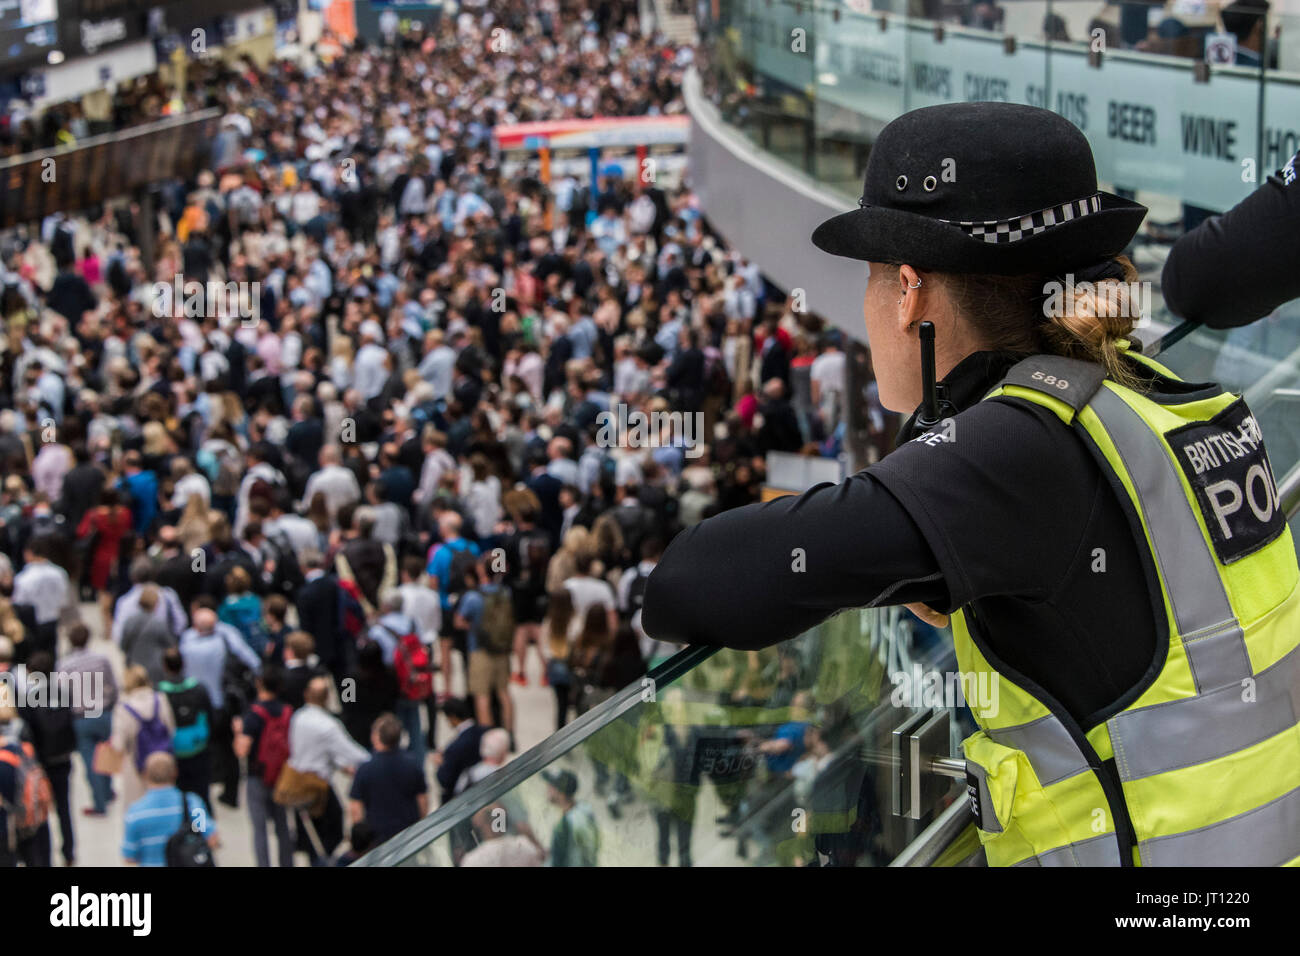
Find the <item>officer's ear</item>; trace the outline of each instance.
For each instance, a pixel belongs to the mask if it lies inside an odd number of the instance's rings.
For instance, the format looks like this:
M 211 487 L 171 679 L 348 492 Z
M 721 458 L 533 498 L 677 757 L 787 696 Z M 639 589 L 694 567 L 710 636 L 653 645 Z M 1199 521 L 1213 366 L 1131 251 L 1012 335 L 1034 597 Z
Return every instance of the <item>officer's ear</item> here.
M 905 334 L 915 334 L 922 315 L 921 299 L 924 291 L 922 277 L 911 265 L 900 265 L 898 275 L 899 309 L 898 316 L 899 330 Z

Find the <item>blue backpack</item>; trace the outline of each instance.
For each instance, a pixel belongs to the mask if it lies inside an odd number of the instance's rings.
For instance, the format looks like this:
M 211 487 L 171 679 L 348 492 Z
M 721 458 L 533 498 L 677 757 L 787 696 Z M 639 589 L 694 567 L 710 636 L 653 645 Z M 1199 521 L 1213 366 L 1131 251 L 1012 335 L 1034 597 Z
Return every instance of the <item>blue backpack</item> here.
M 178 759 L 195 756 L 207 747 L 210 739 L 210 729 L 206 703 L 208 699 L 207 691 L 191 677 L 178 685 L 160 685 L 168 695 L 176 727 L 172 740 L 173 753 Z
M 175 755 L 182 758 L 196 755 L 201 752 L 207 747 L 210 736 L 210 732 L 207 713 L 199 713 L 194 722 L 187 726 L 178 728 L 174 738 L 174 747 Z

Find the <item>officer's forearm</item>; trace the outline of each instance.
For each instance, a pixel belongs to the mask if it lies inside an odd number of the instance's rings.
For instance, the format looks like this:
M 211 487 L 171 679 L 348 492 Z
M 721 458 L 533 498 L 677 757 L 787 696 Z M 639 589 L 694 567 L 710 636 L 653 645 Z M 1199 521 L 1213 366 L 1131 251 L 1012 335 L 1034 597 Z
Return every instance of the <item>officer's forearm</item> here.
M 841 609 L 868 605 L 924 601 L 943 607 L 948 597 L 936 561 L 915 524 L 898 503 L 867 471 L 836 485 L 821 485 L 799 495 L 728 511 L 692 527 L 675 538 L 648 581 L 642 627 L 653 639 L 746 649 L 767 646 L 798 635 Z

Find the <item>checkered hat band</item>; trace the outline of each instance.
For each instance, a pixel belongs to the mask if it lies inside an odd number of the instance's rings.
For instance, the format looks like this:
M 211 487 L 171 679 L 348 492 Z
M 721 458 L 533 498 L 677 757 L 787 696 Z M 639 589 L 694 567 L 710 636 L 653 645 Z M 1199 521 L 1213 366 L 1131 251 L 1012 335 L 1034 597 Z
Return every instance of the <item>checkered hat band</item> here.
M 1029 214 L 1015 219 L 998 221 L 966 221 L 938 220 L 959 227 L 968 234 L 989 243 L 1010 243 L 1041 233 L 1052 227 L 1099 211 L 1101 206 L 1101 195 L 1097 194 L 1091 197 L 1073 201 Z

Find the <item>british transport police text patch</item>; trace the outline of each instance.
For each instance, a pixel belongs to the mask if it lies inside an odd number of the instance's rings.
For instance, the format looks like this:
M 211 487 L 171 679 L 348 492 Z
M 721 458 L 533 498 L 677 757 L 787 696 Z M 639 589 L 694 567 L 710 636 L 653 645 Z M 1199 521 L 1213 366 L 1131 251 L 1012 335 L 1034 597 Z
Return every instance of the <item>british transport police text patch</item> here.
M 1166 438 L 1193 489 L 1220 562 L 1226 564 L 1251 554 L 1277 538 L 1286 526 L 1275 480 L 1263 443 L 1259 426 L 1243 400 L 1238 400 L 1209 422 L 1191 424 L 1167 433 Z

